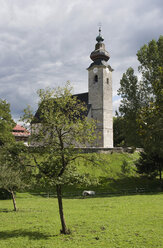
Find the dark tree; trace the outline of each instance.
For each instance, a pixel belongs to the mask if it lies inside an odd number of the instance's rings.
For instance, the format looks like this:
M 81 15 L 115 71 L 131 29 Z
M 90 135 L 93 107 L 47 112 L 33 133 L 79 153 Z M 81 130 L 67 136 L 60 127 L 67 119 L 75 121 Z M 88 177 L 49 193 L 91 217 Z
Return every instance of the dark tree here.
M 124 130 L 125 124 L 124 118 L 120 116 L 119 117 L 117 113 L 117 116 L 113 118 L 113 133 L 114 147 L 120 147 L 118 146 L 122 147 L 127 146 L 125 138 Z
M 158 156 L 158 154 L 146 152 L 144 151 L 145 152 L 141 152 L 140 157 L 137 163 L 136 162 L 137 171 L 138 173 L 146 175 L 151 177 L 155 177 L 159 176 L 160 182 L 162 179 L 163 162 L 163 158 Z
M 146 44 L 137 52 L 137 56 L 140 63 L 139 70 L 142 79 L 138 82 L 137 76 L 136 78 L 133 73 L 133 69 L 129 68 L 122 78 L 121 82 L 121 86 L 118 92 L 122 99 L 119 109 L 121 116 L 123 116 L 126 122 L 125 128 L 126 130 L 125 137 L 129 143 L 127 144 L 137 145 L 141 144 L 144 149 L 145 153 L 142 153 L 140 160 L 138 163 L 138 171 L 141 173 L 152 173 L 158 175 L 158 170 L 160 179 L 161 179 L 163 154 L 163 36 L 160 36 L 158 41 L 153 40 Z M 131 137 L 132 133 L 133 135 L 132 140 Z
M 137 76 L 134 75 L 134 70 L 130 67 L 123 75 L 123 76 L 120 82 L 120 88 L 118 91 L 118 95 L 120 95 L 122 99 L 119 108 L 120 117 L 118 118 L 122 117 L 123 119 L 122 132 L 125 138 L 125 142 L 126 146 L 133 146 L 137 147 L 141 146 L 140 137 L 139 139 L 138 132 L 137 115 L 139 110 L 141 106 L 141 98 L 139 88 L 138 80 Z

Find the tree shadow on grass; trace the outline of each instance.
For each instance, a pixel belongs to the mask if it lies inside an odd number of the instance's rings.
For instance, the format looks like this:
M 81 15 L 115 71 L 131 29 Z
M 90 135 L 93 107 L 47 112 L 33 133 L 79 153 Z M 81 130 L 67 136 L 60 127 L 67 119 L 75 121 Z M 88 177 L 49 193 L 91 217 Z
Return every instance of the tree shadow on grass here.
M 28 237 L 31 240 L 47 239 L 52 236 L 50 235 L 48 235 L 44 233 L 37 231 L 31 231 L 25 230 L 19 229 L 21 230 L 5 231 L 0 231 L 0 240 L 4 240 L 12 238 L 24 237 Z M 56 236 L 58 235 L 53 235 Z
M 2 208 L 1 210 L 0 208 L 0 212 L 8 213 L 9 212 L 13 212 L 13 210 L 9 210 L 6 208 Z
M 111 189 L 121 190 L 122 189 L 133 189 L 140 188 L 142 187 L 147 189 L 151 191 L 154 190 L 158 190 L 156 189 L 160 188 L 160 181 L 157 179 L 152 179 L 145 177 L 139 177 L 129 176 L 131 177 L 125 176 L 121 176 L 121 177 L 115 180 L 107 178 L 101 178 L 101 182 L 107 189 L 107 186 L 110 186 Z
M 66 194 L 62 196 L 65 198 L 68 199 L 79 199 L 86 198 L 113 197 L 136 194 L 146 194 L 148 195 L 155 194 L 153 195 L 162 193 L 162 191 L 160 187 L 160 181 L 157 179 L 152 179 L 145 177 L 123 176 L 122 174 L 122 176 L 116 179 L 112 178 L 101 177 L 100 180 L 100 184 L 96 186 L 81 188 L 81 194 L 79 195 L 64 193 Z M 82 197 L 82 191 L 85 190 L 91 190 L 95 191 L 95 195 L 93 196 Z

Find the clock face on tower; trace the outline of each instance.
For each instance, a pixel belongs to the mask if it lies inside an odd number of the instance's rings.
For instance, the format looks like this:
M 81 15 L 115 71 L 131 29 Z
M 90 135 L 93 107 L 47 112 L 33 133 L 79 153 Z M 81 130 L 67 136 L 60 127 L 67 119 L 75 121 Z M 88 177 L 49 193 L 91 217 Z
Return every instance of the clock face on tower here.
M 109 69 L 107 68 L 106 67 L 106 72 L 109 73 Z
M 94 73 L 97 73 L 98 71 L 99 70 L 95 67 L 93 70 Z

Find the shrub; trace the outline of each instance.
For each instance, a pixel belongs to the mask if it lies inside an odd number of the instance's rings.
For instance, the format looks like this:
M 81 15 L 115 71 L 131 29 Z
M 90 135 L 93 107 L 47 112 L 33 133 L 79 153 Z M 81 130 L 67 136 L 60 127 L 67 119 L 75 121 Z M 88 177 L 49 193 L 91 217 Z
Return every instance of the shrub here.
M 0 199 L 3 200 L 7 199 L 11 199 L 11 193 L 6 190 L 1 188 L 0 191 Z

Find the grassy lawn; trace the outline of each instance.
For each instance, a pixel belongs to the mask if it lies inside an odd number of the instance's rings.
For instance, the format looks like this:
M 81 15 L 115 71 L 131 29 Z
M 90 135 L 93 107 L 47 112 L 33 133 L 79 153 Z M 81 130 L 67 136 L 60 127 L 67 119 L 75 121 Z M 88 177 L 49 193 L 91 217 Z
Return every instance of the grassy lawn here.
M 57 201 L 55 198 L 44 198 L 40 196 L 35 196 L 25 193 L 18 193 L 17 198 L 18 212 L 13 212 L 12 200 L 0 200 L 0 248 L 56 248 L 67 248 L 71 247 L 84 248 L 104 247 L 117 248 L 129 247 L 134 248 L 150 248 L 163 247 L 163 194 L 154 194 L 123 196 L 103 197 L 80 199 L 63 199 L 66 221 L 68 226 L 72 232 L 70 235 L 59 235 L 60 224 Z

